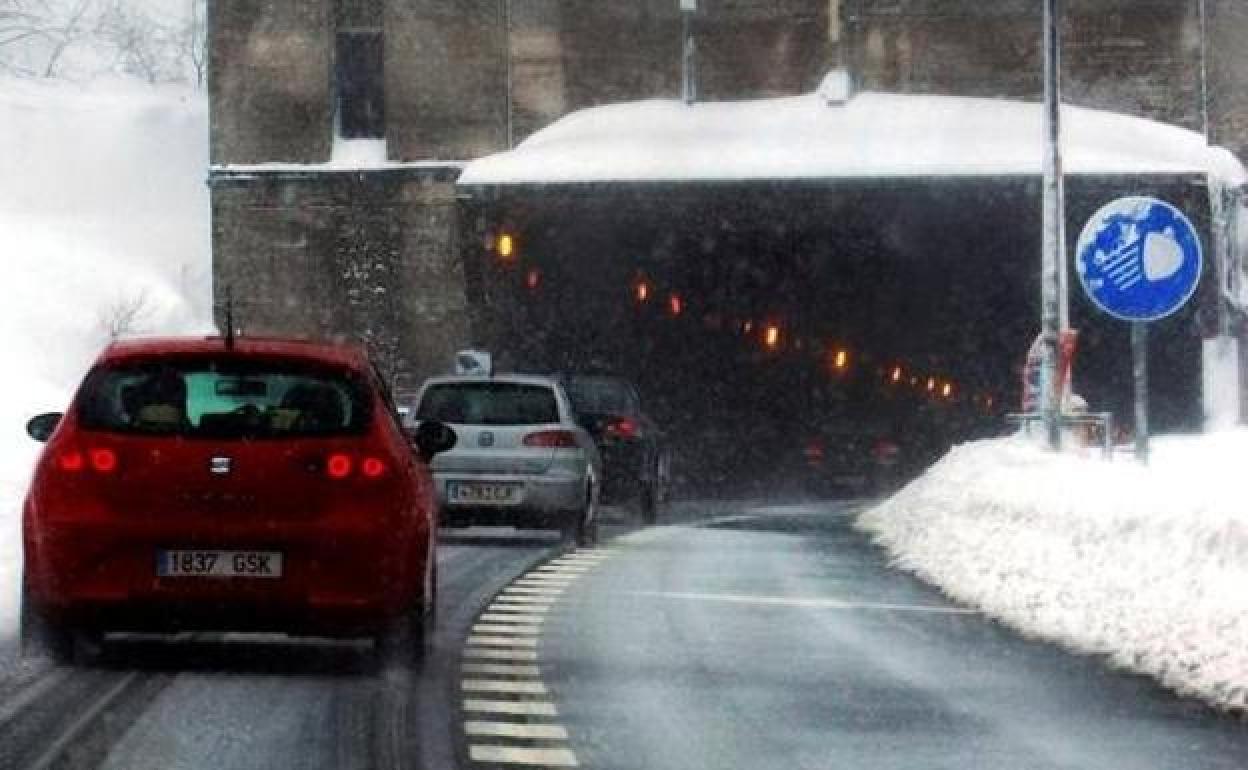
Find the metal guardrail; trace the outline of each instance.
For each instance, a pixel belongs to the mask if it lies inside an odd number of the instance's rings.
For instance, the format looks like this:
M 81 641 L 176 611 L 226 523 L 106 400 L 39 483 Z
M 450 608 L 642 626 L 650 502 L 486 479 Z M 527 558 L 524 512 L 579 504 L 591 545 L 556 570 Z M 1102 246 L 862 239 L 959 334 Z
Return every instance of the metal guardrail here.
M 1113 414 L 1109 412 L 1086 412 L 1074 414 L 1063 414 L 1059 416 L 1059 421 L 1062 427 L 1092 426 L 1099 427 L 1103 452 L 1106 459 L 1112 458 L 1114 450 L 1114 440 L 1113 431 L 1114 425 Z M 1024 413 L 1009 413 L 1004 416 L 1007 422 L 1019 424 L 1025 433 L 1030 436 L 1032 425 L 1044 421 L 1044 414 L 1039 412 L 1026 412 Z

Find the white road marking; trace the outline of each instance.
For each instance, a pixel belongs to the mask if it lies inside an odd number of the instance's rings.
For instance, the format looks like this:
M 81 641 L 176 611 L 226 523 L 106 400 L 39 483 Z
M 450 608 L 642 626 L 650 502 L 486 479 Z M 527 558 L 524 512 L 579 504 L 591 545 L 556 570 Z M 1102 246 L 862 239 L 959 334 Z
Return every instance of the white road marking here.
M 466 648 L 462 653 L 464 658 L 468 659 L 523 662 L 536 662 L 537 654 L 535 650 L 525 649 L 509 649 L 483 648 Z
M 704 601 L 773 606 L 781 606 L 836 610 L 871 610 L 962 615 L 979 614 L 976 610 L 949 606 L 914 604 L 903 604 L 851 601 L 828 598 L 777 597 L 731 594 L 635 591 L 627 593 L 632 595 L 681 600 Z
M 499 676 L 515 676 L 540 678 L 540 668 L 535 665 L 523 665 L 492 663 L 478 663 L 466 662 L 461 665 L 461 671 L 465 674 Z
M 486 612 L 495 613 L 544 613 L 550 610 L 552 606 L 552 602 L 521 602 L 510 600 L 496 599 L 486 610 Z
M 521 582 L 529 582 L 544 583 L 548 582 L 563 583 L 570 583 L 574 582 L 580 578 L 581 574 L 538 572 L 532 572 L 519 577 L 512 583 Z
M 538 625 L 544 622 L 545 618 L 542 614 L 524 614 L 513 612 L 495 613 L 491 610 L 488 610 L 476 619 L 484 623 L 501 623 L 525 625 Z
M 533 578 L 522 578 L 514 581 L 509 585 L 513 587 L 526 587 L 531 588 L 554 587 L 566 588 L 575 582 L 575 579 Z
M 525 701 L 495 700 L 468 698 L 463 701 L 463 710 L 468 712 L 492 713 L 518 715 L 554 717 L 558 716 L 555 704 L 547 701 Z
M 501 594 L 492 601 L 493 606 L 504 605 L 528 604 L 548 607 L 559 600 L 559 596 L 555 595 L 546 596 L 542 595 L 514 594 Z
M 526 695 L 546 695 L 548 691 L 543 683 L 539 681 L 525 681 L 482 679 L 466 679 L 461 682 L 461 690 L 466 693 L 492 693 Z
M 537 568 L 536 572 L 547 574 L 561 574 L 578 575 L 588 573 L 594 569 L 594 565 L 553 562 Z
M 522 637 L 486 635 L 472 635 L 467 638 L 466 645 L 471 646 L 506 647 L 536 647 L 538 639 L 529 637 Z
M 557 596 L 563 593 L 564 587 L 544 586 L 539 587 L 533 586 L 510 586 L 504 589 L 503 593 L 508 596 L 517 595 Z
M 469 720 L 464 723 L 465 734 L 472 736 L 487 736 L 543 740 L 568 740 L 568 731 L 564 727 L 554 724 L 537 724 L 490 721 Z
M 482 623 L 473 626 L 472 631 L 475 634 L 487 634 L 533 636 L 540 633 L 540 628 L 535 625 L 522 625 L 490 624 Z
M 537 569 L 544 567 L 566 567 L 574 569 L 591 569 L 598 567 L 598 563 L 602 563 L 602 559 L 568 558 L 566 557 L 562 559 L 553 559 L 543 565 Z
M 469 750 L 470 760 L 483 763 L 506 764 L 543 767 L 577 767 L 578 763 L 574 753 L 568 749 L 556 748 L 526 748 L 498 745 L 470 745 Z

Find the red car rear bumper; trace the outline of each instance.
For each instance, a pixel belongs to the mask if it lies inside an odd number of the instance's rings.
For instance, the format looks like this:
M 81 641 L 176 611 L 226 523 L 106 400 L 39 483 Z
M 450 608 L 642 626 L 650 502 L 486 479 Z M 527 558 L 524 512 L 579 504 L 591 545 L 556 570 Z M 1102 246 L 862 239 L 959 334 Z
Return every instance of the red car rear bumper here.
M 347 637 L 379 630 L 386 621 L 425 602 L 429 546 L 427 530 L 414 524 L 403 531 L 376 522 L 326 523 L 231 522 L 228 529 L 216 526 L 189 527 L 184 523 L 115 520 L 46 524 L 26 530 L 26 574 L 31 596 L 47 612 L 86 627 L 121 631 L 228 630 L 285 632 Z M 267 551 L 282 553 L 281 577 L 161 577 L 157 568 L 159 552 L 166 549 Z

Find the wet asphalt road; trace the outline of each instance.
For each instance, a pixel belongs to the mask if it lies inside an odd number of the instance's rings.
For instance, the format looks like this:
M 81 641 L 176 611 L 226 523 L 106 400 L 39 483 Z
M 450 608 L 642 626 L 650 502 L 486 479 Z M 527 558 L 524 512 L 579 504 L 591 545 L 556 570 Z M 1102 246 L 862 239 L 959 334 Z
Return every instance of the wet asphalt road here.
M 515 533 L 506 530 L 445 537 L 439 551 L 439 619 L 429 657 L 416 672 L 374 671 L 368 644 L 202 634 L 178 640 L 115 642 L 100 666 L 78 668 L 17 665 L 12 640 L 0 640 L 0 770 L 11 768 L 226 769 L 248 768 L 451 768 L 458 762 L 452 701 L 454 664 L 459 644 L 482 605 L 508 580 L 560 548 L 547 533 Z
M 518 766 L 471 761 L 472 745 L 488 742 L 497 755 L 515 759 L 534 747 L 567 749 L 581 768 L 677 770 L 751 768 L 872 769 L 1003 768 L 1183 769 L 1248 767 L 1248 724 L 1167 693 L 1146 679 L 1111 671 L 1098 659 L 1075 656 L 1018 635 L 943 599 L 937 591 L 887 566 L 885 556 L 849 526 L 855 503 L 769 507 L 724 503 L 673 505 L 658 528 L 639 529 L 618 513 L 604 531 L 608 544 L 585 566 L 541 565 L 562 551 L 551 537 L 498 530 L 445 539 L 440 551 L 439 625 L 430 657 L 416 672 L 374 672 L 366 645 L 208 635 L 174 642 L 120 643 L 106 667 L 49 669 L 14 666 L 7 643 L 0 640 L 0 770 L 23 767 L 196 768 L 500 768 Z M 535 633 L 536 666 L 501 684 L 541 685 L 533 693 L 483 696 L 462 691 L 470 663 L 471 631 L 485 608 L 529 596 L 541 570 L 566 570 Z M 550 702 L 551 717 L 480 717 L 462 709 L 469 697 L 491 697 L 506 703 Z M 558 725 L 562 740 L 467 736 L 466 723 L 484 719 L 529 732 Z
M 1179 699 L 1143 678 L 1111 671 L 1099 659 L 1075 656 L 1031 640 L 945 601 L 938 592 L 888 567 L 882 553 L 849 526 L 852 505 L 743 510 L 696 526 L 672 526 L 635 532 L 616 539 L 611 556 L 571 585 L 546 619 L 539 648 L 542 673 L 580 766 L 614 770 L 805 768 L 814 769 L 1022 768 L 1159 769 L 1248 768 L 1248 722 L 1214 713 L 1190 700 Z

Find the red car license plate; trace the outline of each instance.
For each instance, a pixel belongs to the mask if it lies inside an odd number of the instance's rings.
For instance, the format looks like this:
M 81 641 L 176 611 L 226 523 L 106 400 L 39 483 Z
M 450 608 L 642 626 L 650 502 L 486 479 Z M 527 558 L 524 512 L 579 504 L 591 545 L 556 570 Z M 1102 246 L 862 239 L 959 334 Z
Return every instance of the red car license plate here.
M 184 550 L 163 550 L 157 552 L 157 574 L 163 577 L 228 577 L 281 578 L 283 569 L 283 556 L 280 552 L 268 551 Z

